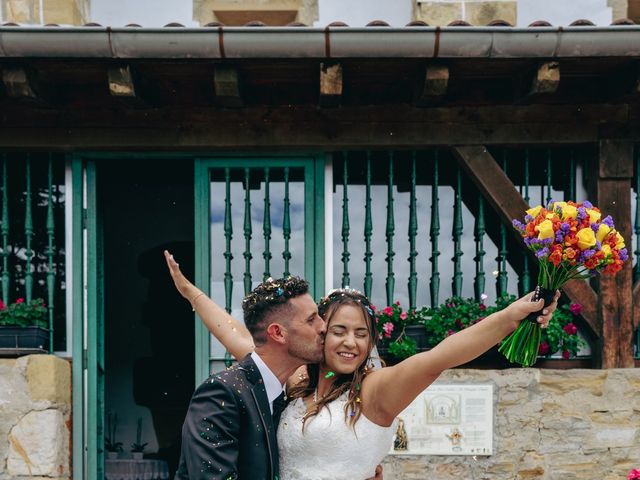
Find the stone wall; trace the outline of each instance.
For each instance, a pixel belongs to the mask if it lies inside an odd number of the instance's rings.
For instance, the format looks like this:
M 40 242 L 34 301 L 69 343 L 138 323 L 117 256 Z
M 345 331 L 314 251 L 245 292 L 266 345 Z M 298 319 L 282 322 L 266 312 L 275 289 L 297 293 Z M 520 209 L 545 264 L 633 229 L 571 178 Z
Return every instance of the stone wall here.
M 491 1 L 477 0 L 434 0 L 432 1 L 421 1 L 416 3 L 416 19 L 423 21 L 432 26 L 445 26 L 456 20 L 463 20 L 473 25 L 483 26 L 495 20 L 503 20 L 508 22 L 512 25 L 516 25 L 517 19 L 517 0 L 495 0 Z
M 69 362 L 52 355 L 33 355 L 15 359 L 0 359 L 0 480 L 41 479 L 70 479 L 71 447 L 71 371 Z
M 440 382 L 493 383 L 495 399 L 494 408 L 494 455 L 487 457 L 434 456 L 387 456 L 384 465 L 384 480 L 515 480 L 624 480 L 631 468 L 640 468 L 640 369 L 584 370 L 513 369 L 509 370 L 450 370 L 441 375 Z
M 0 0 L 2 11 L 2 21 L 23 24 L 49 24 L 74 25 L 82 25 L 88 22 L 90 5 L 88 0 L 49 0 L 42 2 L 43 10 L 41 15 L 39 0 Z

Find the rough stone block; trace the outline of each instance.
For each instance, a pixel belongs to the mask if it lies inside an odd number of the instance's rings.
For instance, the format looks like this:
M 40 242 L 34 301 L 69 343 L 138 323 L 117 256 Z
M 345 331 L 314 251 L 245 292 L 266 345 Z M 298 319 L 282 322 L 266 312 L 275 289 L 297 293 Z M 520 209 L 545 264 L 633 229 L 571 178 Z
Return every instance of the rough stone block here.
M 465 10 L 466 16 L 465 20 L 473 25 L 482 26 L 487 25 L 494 20 L 503 20 L 508 22 L 512 25 L 515 25 L 517 21 L 517 1 L 488 1 L 486 2 L 465 2 Z
M 66 459 L 68 455 L 66 447 L 68 443 L 68 432 L 66 428 L 63 414 L 59 410 L 50 409 L 41 411 L 33 411 L 24 416 L 12 430 L 9 435 L 10 448 L 7 463 L 8 474 L 15 476 L 35 476 L 39 475 L 48 476 L 62 476 L 69 472 Z
M 628 0 L 607 0 L 607 5 L 612 8 L 612 19 L 616 20 L 628 17 L 628 8 L 629 4 Z
M 88 22 L 89 0 L 48 0 L 42 3 L 43 7 L 43 11 L 42 16 L 39 7 L 41 3 L 31 0 L 0 0 L 2 2 L 3 12 L 6 17 L 2 20 L 25 24 L 30 24 L 51 23 L 73 25 L 82 25 Z
M 462 1 L 458 2 L 445 2 L 433 1 L 431 2 L 423 2 L 419 3 L 419 7 L 416 12 L 416 19 L 423 21 L 432 26 L 445 26 L 453 21 L 463 19 L 463 14 Z
M 26 373 L 29 390 L 31 396 L 34 401 L 48 401 L 56 405 L 64 404 L 68 406 L 71 402 L 71 371 L 69 362 L 53 355 L 31 355 L 28 360 Z

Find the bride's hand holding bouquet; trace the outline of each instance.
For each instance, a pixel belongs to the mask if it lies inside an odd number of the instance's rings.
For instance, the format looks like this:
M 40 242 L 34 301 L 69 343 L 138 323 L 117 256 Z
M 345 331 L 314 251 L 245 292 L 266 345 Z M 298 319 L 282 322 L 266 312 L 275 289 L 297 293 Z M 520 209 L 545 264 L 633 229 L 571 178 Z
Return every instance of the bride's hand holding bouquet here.
M 587 201 L 580 203 L 568 202 L 552 202 L 546 207 L 539 205 L 526 211 L 524 222 L 514 219 L 512 224 L 521 235 L 527 248 L 534 252 L 539 262 L 538 284 L 534 301 L 543 298 L 546 306 L 551 302 L 556 291 L 570 280 L 586 279 L 599 273 L 614 274 L 621 270 L 623 262 L 629 258 L 623 238 L 615 228 L 613 220 L 609 215 L 603 218 L 599 209 Z M 500 346 L 500 351 L 512 362 L 531 367 L 536 360 L 541 339 L 540 327 L 536 322 L 537 314 L 531 314 L 530 321 L 524 320 L 518 327 Z

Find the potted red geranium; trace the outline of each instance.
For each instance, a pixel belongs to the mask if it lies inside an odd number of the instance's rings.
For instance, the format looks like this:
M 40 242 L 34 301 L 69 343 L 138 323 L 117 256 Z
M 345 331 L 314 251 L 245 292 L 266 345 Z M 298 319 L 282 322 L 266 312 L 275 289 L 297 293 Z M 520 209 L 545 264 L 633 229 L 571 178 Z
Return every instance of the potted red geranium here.
M 47 313 L 47 307 L 42 299 L 35 299 L 28 301 L 19 297 L 15 302 L 7 305 L 0 299 L 0 351 L 13 354 L 40 352 L 45 352 L 49 350 L 49 335 Z

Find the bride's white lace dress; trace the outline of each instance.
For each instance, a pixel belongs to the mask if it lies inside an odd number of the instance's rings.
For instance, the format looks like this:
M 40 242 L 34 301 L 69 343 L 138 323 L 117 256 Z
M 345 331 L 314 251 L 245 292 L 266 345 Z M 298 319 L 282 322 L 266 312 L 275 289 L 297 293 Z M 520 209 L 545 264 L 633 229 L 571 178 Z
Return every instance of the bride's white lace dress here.
M 355 430 L 345 422 L 344 407 L 347 400 L 347 392 L 320 411 L 316 416 L 309 418 L 303 433 L 302 421 L 306 408 L 302 399 L 296 399 L 285 409 L 280 420 L 278 431 L 278 439 L 280 458 L 280 480 L 362 480 L 374 476 L 376 466 L 380 463 L 392 446 L 396 425 L 396 421 L 389 427 L 384 427 L 374 424 L 362 414 L 355 425 Z

